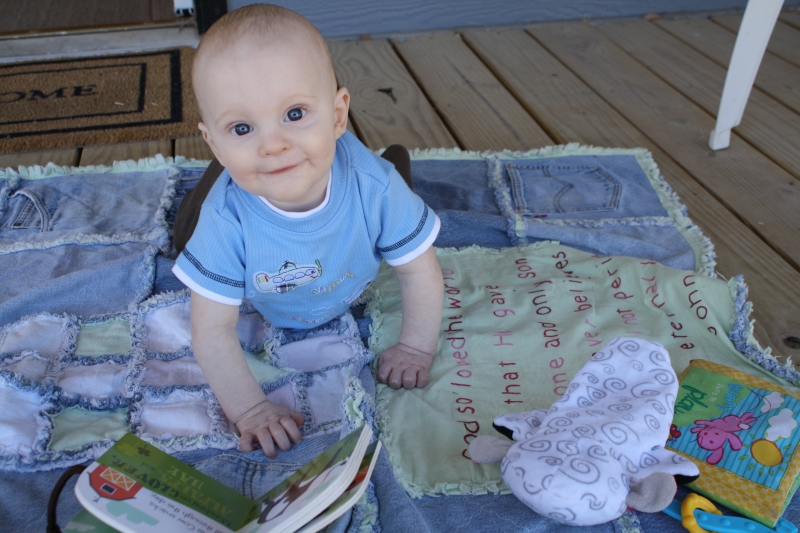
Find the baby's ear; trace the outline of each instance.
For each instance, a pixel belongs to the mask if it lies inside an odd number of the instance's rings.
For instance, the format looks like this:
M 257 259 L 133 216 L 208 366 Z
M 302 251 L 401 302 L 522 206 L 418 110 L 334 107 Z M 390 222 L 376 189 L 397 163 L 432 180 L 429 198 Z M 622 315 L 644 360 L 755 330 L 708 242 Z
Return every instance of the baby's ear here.
M 334 126 L 335 137 L 338 139 L 347 129 L 347 125 L 350 97 L 349 92 L 344 86 L 335 93 L 334 108 L 334 117 L 335 121 Z
M 212 139 L 210 136 L 208 127 L 202 122 L 198 123 L 198 128 L 201 132 L 204 139 L 213 153 L 216 159 L 221 162 L 221 159 L 215 147 Z M 221 164 L 225 167 L 224 163 Z

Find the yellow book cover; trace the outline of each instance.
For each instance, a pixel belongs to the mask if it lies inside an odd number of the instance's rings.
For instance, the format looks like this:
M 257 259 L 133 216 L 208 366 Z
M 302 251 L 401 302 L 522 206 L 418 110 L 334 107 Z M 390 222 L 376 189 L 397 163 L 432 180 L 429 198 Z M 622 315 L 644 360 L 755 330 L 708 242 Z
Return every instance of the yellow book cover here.
M 700 477 L 688 486 L 696 491 L 770 527 L 774 526 L 797 487 L 796 480 L 800 471 L 800 455 L 796 452 L 800 439 L 800 397 L 787 389 L 726 366 L 696 359 L 681 375 L 671 434 L 667 447 L 694 461 L 700 469 Z

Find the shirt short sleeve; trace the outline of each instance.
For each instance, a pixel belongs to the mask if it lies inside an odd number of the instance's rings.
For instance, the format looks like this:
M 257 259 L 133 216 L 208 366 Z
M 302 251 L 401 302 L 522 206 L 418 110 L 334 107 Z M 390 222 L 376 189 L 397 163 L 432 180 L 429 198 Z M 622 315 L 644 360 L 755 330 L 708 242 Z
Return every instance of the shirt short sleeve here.
M 172 271 L 187 287 L 205 297 L 217 302 L 232 305 L 241 305 L 245 290 L 245 263 L 244 246 L 241 228 L 209 206 L 203 205 L 197 226 L 191 238 L 177 259 Z
M 393 170 L 390 175 L 389 185 L 380 198 L 381 212 L 381 233 L 377 241 L 377 249 L 389 265 L 396 266 L 408 263 L 423 253 L 432 245 L 440 229 L 440 222 L 437 216 L 424 202 L 420 197 L 411 191 L 397 172 Z

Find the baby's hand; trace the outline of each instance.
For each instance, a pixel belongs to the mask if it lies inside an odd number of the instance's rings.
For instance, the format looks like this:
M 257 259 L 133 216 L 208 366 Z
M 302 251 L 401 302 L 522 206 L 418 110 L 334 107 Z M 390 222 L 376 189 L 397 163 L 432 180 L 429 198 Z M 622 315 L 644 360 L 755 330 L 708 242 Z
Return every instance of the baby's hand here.
M 283 406 L 265 400 L 248 411 L 236 422 L 236 426 L 240 433 L 240 447 L 242 451 L 249 452 L 254 450 L 253 441 L 257 440 L 266 456 L 274 459 L 277 455 L 275 448 L 275 444 L 282 450 L 288 450 L 291 446 L 290 440 L 295 443 L 301 442 L 302 436 L 299 429 L 304 423 L 304 416 Z
M 401 343 L 399 343 L 382 352 L 379 362 L 377 376 L 379 381 L 386 384 L 395 389 L 402 387 L 409 389 L 416 387 L 423 388 L 428 384 L 429 378 L 428 371 L 432 365 L 433 355 L 415 349 Z

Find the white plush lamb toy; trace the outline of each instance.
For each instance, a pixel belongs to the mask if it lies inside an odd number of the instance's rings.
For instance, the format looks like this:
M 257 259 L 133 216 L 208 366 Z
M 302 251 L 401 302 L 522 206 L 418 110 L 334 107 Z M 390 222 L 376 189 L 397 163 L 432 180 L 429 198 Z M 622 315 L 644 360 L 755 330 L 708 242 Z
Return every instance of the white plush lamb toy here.
M 515 443 L 484 435 L 474 439 L 470 445 L 472 461 L 483 463 L 502 461 L 502 477 L 514 494 L 525 504 L 538 513 L 569 525 L 595 525 L 618 518 L 629 507 L 646 512 L 658 512 L 667 507 L 674 497 L 676 489 L 674 476 L 696 478 L 700 473 L 693 463 L 663 447 L 669 437 L 678 385 L 678 381 L 666 350 L 658 343 L 632 338 L 615 338 L 591 358 L 570 383 L 565 394 L 548 409 L 500 416 L 495 419 L 495 427 L 502 432 L 510 431 Z

